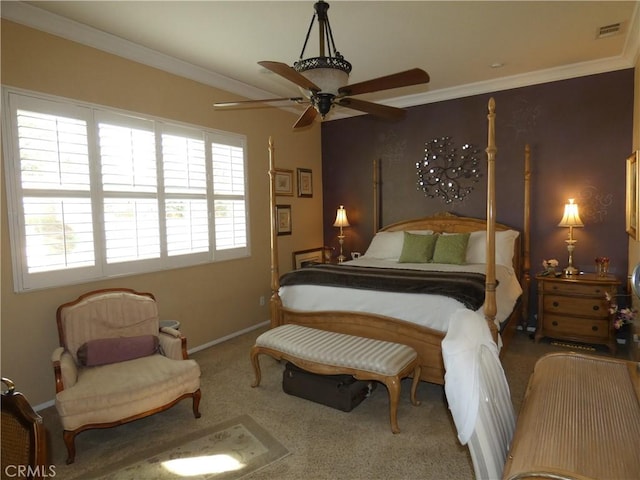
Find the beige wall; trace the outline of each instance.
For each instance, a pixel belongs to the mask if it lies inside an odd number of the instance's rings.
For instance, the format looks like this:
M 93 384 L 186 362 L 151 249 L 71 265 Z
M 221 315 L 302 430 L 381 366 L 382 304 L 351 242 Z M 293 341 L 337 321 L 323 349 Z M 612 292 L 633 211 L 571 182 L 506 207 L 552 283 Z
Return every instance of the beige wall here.
M 634 111 L 633 134 L 633 151 L 640 149 L 640 54 L 636 61 L 635 70 L 634 93 Z M 629 241 L 629 274 L 632 270 L 640 261 L 640 241 L 636 241 L 630 238 Z M 631 355 L 634 360 L 640 362 L 640 343 L 635 343 L 631 351 Z M 640 318 L 634 323 L 634 331 L 640 338 Z M 640 311 L 640 299 L 634 297 L 634 307 Z
M 275 142 L 277 167 L 293 169 L 303 167 L 313 169 L 314 198 L 283 197 L 278 201 L 292 205 L 293 235 L 279 238 L 281 273 L 291 268 L 291 251 L 322 246 L 321 206 L 322 202 L 320 129 L 318 123 L 302 132 L 293 132 L 291 128 L 297 114 L 269 108 L 239 111 L 215 111 L 212 106 L 214 99 L 235 99 L 235 96 L 205 85 L 10 22 L 2 19 L 1 42 L 1 80 L 3 86 L 12 86 L 148 114 L 201 126 L 245 134 L 248 140 L 248 163 L 251 258 L 151 274 L 131 276 L 91 283 L 18 294 L 14 293 L 5 198 L 1 200 L 1 254 L 0 301 L 2 375 L 12 378 L 33 404 L 38 405 L 53 399 L 55 394 L 50 355 L 58 344 L 55 314 L 57 306 L 88 290 L 118 286 L 153 292 L 158 300 L 161 318 L 180 320 L 191 349 L 204 345 L 269 320 L 268 300 L 270 295 L 270 250 L 268 156 L 268 139 L 271 135 Z M 2 162 L 2 184 L 0 192 L 5 190 L 4 167 Z M 260 307 L 259 296 L 265 296 L 266 304 Z

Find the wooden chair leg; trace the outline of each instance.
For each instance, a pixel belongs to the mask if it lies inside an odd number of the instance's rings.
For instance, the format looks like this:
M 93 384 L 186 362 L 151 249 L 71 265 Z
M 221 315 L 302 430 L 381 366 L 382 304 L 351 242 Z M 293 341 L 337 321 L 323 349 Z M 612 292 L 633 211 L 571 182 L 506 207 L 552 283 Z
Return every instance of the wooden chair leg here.
M 63 433 L 63 439 L 67 449 L 68 455 L 66 462 L 67 465 L 74 463 L 75 459 L 76 450 L 75 449 L 75 440 L 76 432 L 72 431 L 64 430 Z
M 201 391 L 199 388 L 193 395 L 193 410 L 194 416 L 195 418 L 199 418 L 201 417 L 201 413 L 199 411 L 199 405 L 201 398 Z

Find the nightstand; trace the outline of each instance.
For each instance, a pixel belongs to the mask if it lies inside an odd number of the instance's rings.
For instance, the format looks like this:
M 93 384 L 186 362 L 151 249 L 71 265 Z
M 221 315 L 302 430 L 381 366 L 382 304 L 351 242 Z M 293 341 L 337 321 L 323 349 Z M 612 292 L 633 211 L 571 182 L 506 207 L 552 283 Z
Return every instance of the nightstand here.
M 586 274 L 556 277 L 552 276 L 537 275 L 536 279 L 538 283 L 538 310 L 537 329 L 535 335 L 536 343 L 544 337 L 548 337 L 592 344 L 606 345 L 610 350 L 612 354 L 616 353 L 616 337 L 609 310 L 609 304 L 605 297 L 606 291 L 615 296 L 620 282 L 612 275 L 603 277 L 590 273 Z

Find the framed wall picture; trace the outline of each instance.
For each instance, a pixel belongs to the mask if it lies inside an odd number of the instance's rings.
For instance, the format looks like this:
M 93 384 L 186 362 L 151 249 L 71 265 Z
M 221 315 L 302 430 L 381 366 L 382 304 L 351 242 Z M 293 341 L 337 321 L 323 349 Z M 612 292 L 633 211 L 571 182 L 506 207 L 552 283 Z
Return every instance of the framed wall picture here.
M 313 195 L 312 170 L 309 169 L 297 168 L 298 197 L 312 197 Z
M 626 232 L 635 240 L 640 240 L 640 236 L 639 232 L 640 226 L 640 149 L 627 158 L 626 169 Z
M 324 254 L 325 250 L 325 247 L 320 247 L 318 248 L 296 251 L 292 253 L 293 261 L 293 268 L 296 269 L 302 268 L 309 265 L 320 263 L 325 263 L 325 258 Z
M 277 235 L 290 235 L 292 232 L 291 207 L 290 205 L 276 205 Z
M 275 194 L 281 196 L 293 196 L 294 186 L 293 188 L 294 181 L 293 170 L 277 169 L 275 171 Z

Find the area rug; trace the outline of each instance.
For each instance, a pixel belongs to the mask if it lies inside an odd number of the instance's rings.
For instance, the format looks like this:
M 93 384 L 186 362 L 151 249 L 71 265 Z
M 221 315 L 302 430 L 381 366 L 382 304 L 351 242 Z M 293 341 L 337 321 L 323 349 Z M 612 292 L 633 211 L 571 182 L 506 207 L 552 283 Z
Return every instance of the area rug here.
M 237 480 L 288 455 L 289 451 L 259 425 L 249 415 L 244 415 L 206 429 L 173 439 L 170 444 L 156 445 L 114 464 L 102 467 L 97 471 L 83 474 L 83 479 L 87 478 L 105 480 L 158 480 L 184 478 L 199 480 Z

